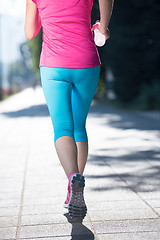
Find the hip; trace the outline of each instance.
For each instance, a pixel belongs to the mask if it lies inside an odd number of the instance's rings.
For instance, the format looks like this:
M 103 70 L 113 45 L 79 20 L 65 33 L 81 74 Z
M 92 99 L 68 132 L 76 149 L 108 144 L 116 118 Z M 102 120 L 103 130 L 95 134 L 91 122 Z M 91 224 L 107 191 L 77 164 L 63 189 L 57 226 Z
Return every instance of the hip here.
M 83 84 L 83 82 L 89 83 L 92 84 L 93 80 L 93 79 L 97 79 L 99 78 L 100 70 L 100 65 L 99 65 L 95 67 L 83 68 L 67 68 L 51 67 L 41 66 L 40 69 L 41 79 L 43 82 L 64 81 L 73 84 Z

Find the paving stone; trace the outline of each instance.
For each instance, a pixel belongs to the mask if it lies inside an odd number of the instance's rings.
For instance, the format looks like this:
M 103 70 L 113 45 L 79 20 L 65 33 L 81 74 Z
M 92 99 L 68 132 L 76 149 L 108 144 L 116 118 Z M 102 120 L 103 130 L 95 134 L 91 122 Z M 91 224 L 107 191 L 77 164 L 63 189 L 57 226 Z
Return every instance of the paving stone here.
M 22 218 L 21 224 L 22 226 L 31 225 L 41 225 L 50 224 L 63 223 L 67 223 L 67 221 L 65 217 L 61 214 L 60 213 L 57 213 L 53 214 L 46 214 L 30 215 L 23 215 Z
M 26 206 L 36 205 L 47 204 L 54 204 L 58 205 L 56 204 L 62 204 L 63 206 L 64 201 L 64 197 L 65 197 L 67 196 L 61 197 L 51 197 L 49 196 L 45 198 L 44 197 L 40 198 L 41 197 L 32 198 L 32 196 L 29 197 L 31 198 L 24 198 L 23 205 Z
M 17 176 L 17 175 L 21 178 L 23 178 L 23 169 L 16 171 L 13 170 L 8 168 L 8 167 L 6 168 L 9 170 L 4 171 L 0 171 L 0 174 L 1 178 L 13 178 Z M 6 159 L 4 160 L 3 158 L 3 161 L 6 161 Z
M 55 190 L 55 186 L 53 184 L 52 188 L 50 187 L 49 189 L 46 185 L 45 189 L 42 188 L 42 190 L 38 189 L 34 188 L 36 189 L 30 190 L 32 189 L 28 190 L 28 188 L 24 193 L 24 197 L 26 198 L 30 198 L 32 195 L 32 198 L 37 198 L 46 197 L 50 196 L 48 197 L 54 197 L 52 198 L 57 197 L 55 198 L 60 197 L 62 197 L 64 194 L 64 190 L 63 192 L 59 186 L 59 188 L 57 187 L 58 188 L 56 192 Z M 67 191 L 66 189 L 66 193 L 67 195 Z
M 50 204 L 46 204 L 38 205 L 27 206 L 23 206 L 23 215 L 36 214 L 34 215 L 41 214 L 52 214 L 59 213 L 64 211 L 63 205 L 58 203 L 59 204 L 55 204 L 54 203 Z
M 17 216 L 19 211 L 19 207 L 3 207 L 5 208 L 0 208 L 0 217 L 4 217 L 7 216 L 5 217 L 10 216 Z
M 149 209 L 138 209 L 138 211 L 135 211 L 135 209 L 131 209 L 127 210 L 120 210 L 104 211 L 90 211 L 89 209 L 89 214 L 92 222 L 94 221 L 98 221 L 115 220 L 120 220 L 125 219 L 123 220 L 132 219 L 139 219 L 152 218 L 156 218 L 158 217 L 156 213 L 155 215 L 155 212 Z
M 0 201 L 3 200 L 1 201 L 5 200 L 4 201 L 9 199 L 13 199 L 11 198 L 15 199 L 19 199 L 21 195 L 20 191 L 19 193 L 12 193 L 14 194 L 10 193 L 0 193 Z
M 131 233 L 125 232 L 127 233 L 121 233 L 117 234 L 119 233 L 111 234 L 98 234 L 97 236 L 97 240 L 136 240 L 134 239 L 139 240 L 159 240 L 160 232 L 137 232 Z
M 6 227 L 4 228 L 0 228 L 0 239 L 6 240 L 15 239 L 16 237 L 16 227 Z
M 0 227 L 2 228 L 9 227 L 13 227 L 17 226 L 18 216 L 10 216 L 6 217 L 7 216 L 4 217 L 0 217 Z
M 46 183 L 39 181 L 39 183 L 32 183 L 32 185 L 30 185 L 26 184 L 25 191 L 26 194 L 30 193 L 31 191 L 35 191 L 36 188 L 37 192 L 44 191 L 49 191 L 51 190 L 52 192 L 54 187 L 55 189 L 55 185 L 56 185 L 58 189 L 56 189 L 58 190 L 53 192 L 58 193 L 56 192 L 61 193 L 61 192 L 63 193 L 67 191 L 67 187 L 66 189 L 67 183 L 55 183 L 57 182 L 53 179 L 54 180 L 50 179 L 49 181 L 48 179 L 48 183 L 46 180 Z
M 112 210 L 114 211 L 134 209 L 134 210 L 139 209 L 145 209 L 150 207 L 143 201 L 141 200 L 123 200 L 111 201 L 105 200 L 107 201 L 102 202 L 104 201 L 99 202 L 99 204 L 94 203 L 92 202 L 88 202 L 87 205 L 89 210 L 100 210 L 98 211 L 107 210 Z
M 61 237 L 45 237 L 45 240 L 71 240 L 71 237 L 69 236 L 65 236 Z M 38 238 L 40 237 L 36 238 L 19 238 L 19 240 L 25 240 L 29 239 L 36 240 L 44 240 L 44 238 Z M 84 239 L 89 240 L 87 238 Z M 80 239 L 82 240 L 82 238 Z
M 33 188 L 33 186 L 40 186 L 51 184 L 49 185 L 53 184 L 57 184 L 55 185 L 59 184 L 66 185 L 64 184 L 68 182 L 66 180 L 65 183 L 63 178 L 57 179 L 56 180 L 54 176 L 53 178 L 53 171 L 51 175 L 46 175 L 46 174 L 42 177 L 44 178 L 40 178 L 40 174 L 34 175 L 27 175 L 26 180 L 26 185 L 27 189 L 30 189 L 30 187 Z
M 147 219 L 143 220 L 133 220 L 117 221 L 113 221 L 99 222 L 92 223 L 94 229 L 97 235 L 98 234 L 107 233 L 107 234 L 112 233 L 116 234 L 114 233 L 135 232 L 151 232 L 149 231 L 156 232 L 160 232 L 160 219 Z
M 46 214 L 32 214 L 22 215 L 21 224 L 22 226 L 37 225 L 41 225 L 63 223 L 68 223 L 67 217 L 68 215 L 68 210 L 66 209 L 61 210 L 63 211 L 59 211 L 58 214 L 56 209 L 54 214 L 49 213 L 51 214 L 44 213 Z M 87 215 L 82 222 L 85 223 L 89 222 L 88 217 Z
M 45 237 L 45 240 L 72 240 L 70 239 L 77 240 L 94 240 L 95 238 L 92 234 L 89 234 L 85 235 L 73 235 L 69 236 L 57 237 Z M 20 238 L 20 240 L 30 239 L 35 240 L 44 240 L 44 238 L 39 238 L 40 237 L 36 238 Z
M 14 207 L 19 206 L 20 200 L 20 198 L 16 198 L 10 199 L 6 198 L 8 199 L 0 199 L 0 207 Z
M 160 217 L 160 208 L 154 208 L 154 209 L 159 215 Z
M 22 226 L 31 225 L 38 225 L 53 224 L 62 223 L 66 223 L 68 222 L 66 218 L 63 214 L 64 213 L 62 212 L 67 213 L 67 209 L 66 211 L 63 211 L 60 213 L 61 212 L 57 213 L 50 214 L 44 213 L 46 214 L 30 215 L 23 215 L 22 218 L 21 224 Z M 84 223 L 87 222 L 87 218 L 85 218 L 84 221 Z
M 92 191 L 87 191 L 87 188 L 85 191 L 85 197 L 87 201 L 92 202 L 98 202 L 108 200 L 108 201 L 123 200 L 138 200 L 140 199 L 139 196 L 130 190 L 118 189 L 116 190 L 109 190 L 107 191 L 102 189 L 102 191 L 98 191 L 90 192 Z
M 84 224 L 73 223 L 75 224 L 71 224 L 67 223 L 69 224 L 61 224 L 47 225 L 31 226 L 27 226 L 21 227 L 20 234 L 20 238 L 31 238 L 42 237 L 47 239 L 47 237 L 58 237 L 62 236 L 79 235 L 92 235 L 93 237 L 93 234 L 88 224 L 82 225 Z
M 110 175 L 110 179 L 105 178 L 104 180 L 103 178 L 103 174 L 101 179 L 100 177 L 99 179 L 99 177 L 95 179 L 87 179 L 86 177 L 86 188 L 87 192 L 89 189 L 91 192 L 96 191 L 96 192 L 99 191 L 99 192 L 106 191 L 111 191 L 120 190 L 131 191 L 131 190 L 124 182 L 120 181 L 119 180 L 119 179 L 114 177 L 113 175 L 114 174 Z M 98 170 L 99 169 L 95 170 L 98 171 Z
M 160 198 L 156 198 L 158 199 L 147 199 L 145 200 L 148 204 L 154 208 L 156 208 L 160 207 Z
M 155 192 L 155 191 L 151 192 L 139 192 L 139 194 L 142 198 L 146 200 L 153 199 L 160 199 L 160 191 Z

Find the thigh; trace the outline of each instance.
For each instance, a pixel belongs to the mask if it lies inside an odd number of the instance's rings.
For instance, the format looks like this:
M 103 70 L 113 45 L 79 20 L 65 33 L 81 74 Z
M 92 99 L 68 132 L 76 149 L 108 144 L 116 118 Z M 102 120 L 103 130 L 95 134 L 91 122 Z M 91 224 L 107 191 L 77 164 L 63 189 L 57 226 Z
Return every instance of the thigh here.
M 85 126 L 87 115 L 89 111 L 90 106 L 96 90 L 99 78 L 100 70 L 100 66 L 96 66 L 98 67 L 80 69 L 76 69 L 74 79 L 74 85 L 72 91 L 72 109 L 74 124 L 75 128 L 80 128 Z
M 64 75 L 63 69 L 50 68 L 46 67 L 41 67 L 40 70 L 42 87 L 51 118 L 53 125 L 54 128 L 59 125 L 63 125 L 64 127 L 65 123 L 72 125 L 71 126 L 72 129 L 73 127 L 73 121 L 71 104 L 71 100 L 72 84 L 69 82 L 64 80 L 65 76 Z

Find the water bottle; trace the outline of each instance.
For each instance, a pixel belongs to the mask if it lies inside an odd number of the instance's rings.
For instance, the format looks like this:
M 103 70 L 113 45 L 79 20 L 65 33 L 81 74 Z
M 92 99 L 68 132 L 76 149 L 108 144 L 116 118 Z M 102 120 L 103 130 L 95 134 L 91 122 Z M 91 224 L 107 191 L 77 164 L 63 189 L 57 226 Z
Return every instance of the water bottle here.
M 93 26 L 91 30 L 94 31 L 94 39 L 96 46 L 101 47 L 104 45 L 107 39 L 104 34 L 102 34 L 98 29 L 99 24 L 100 26 L 100 21 L 96 21 L 96 22 Z

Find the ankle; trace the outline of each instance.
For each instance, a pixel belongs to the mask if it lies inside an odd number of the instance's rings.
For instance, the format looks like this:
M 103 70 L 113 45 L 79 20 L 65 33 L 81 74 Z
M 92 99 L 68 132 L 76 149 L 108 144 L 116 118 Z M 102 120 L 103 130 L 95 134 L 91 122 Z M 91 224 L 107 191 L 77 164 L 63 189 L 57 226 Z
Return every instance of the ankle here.
M 74 172 L 70 173 L 70 174 L 68 178 L 69 181 L 69 183 L 73 175 L 77 174 L 79 172 Z

